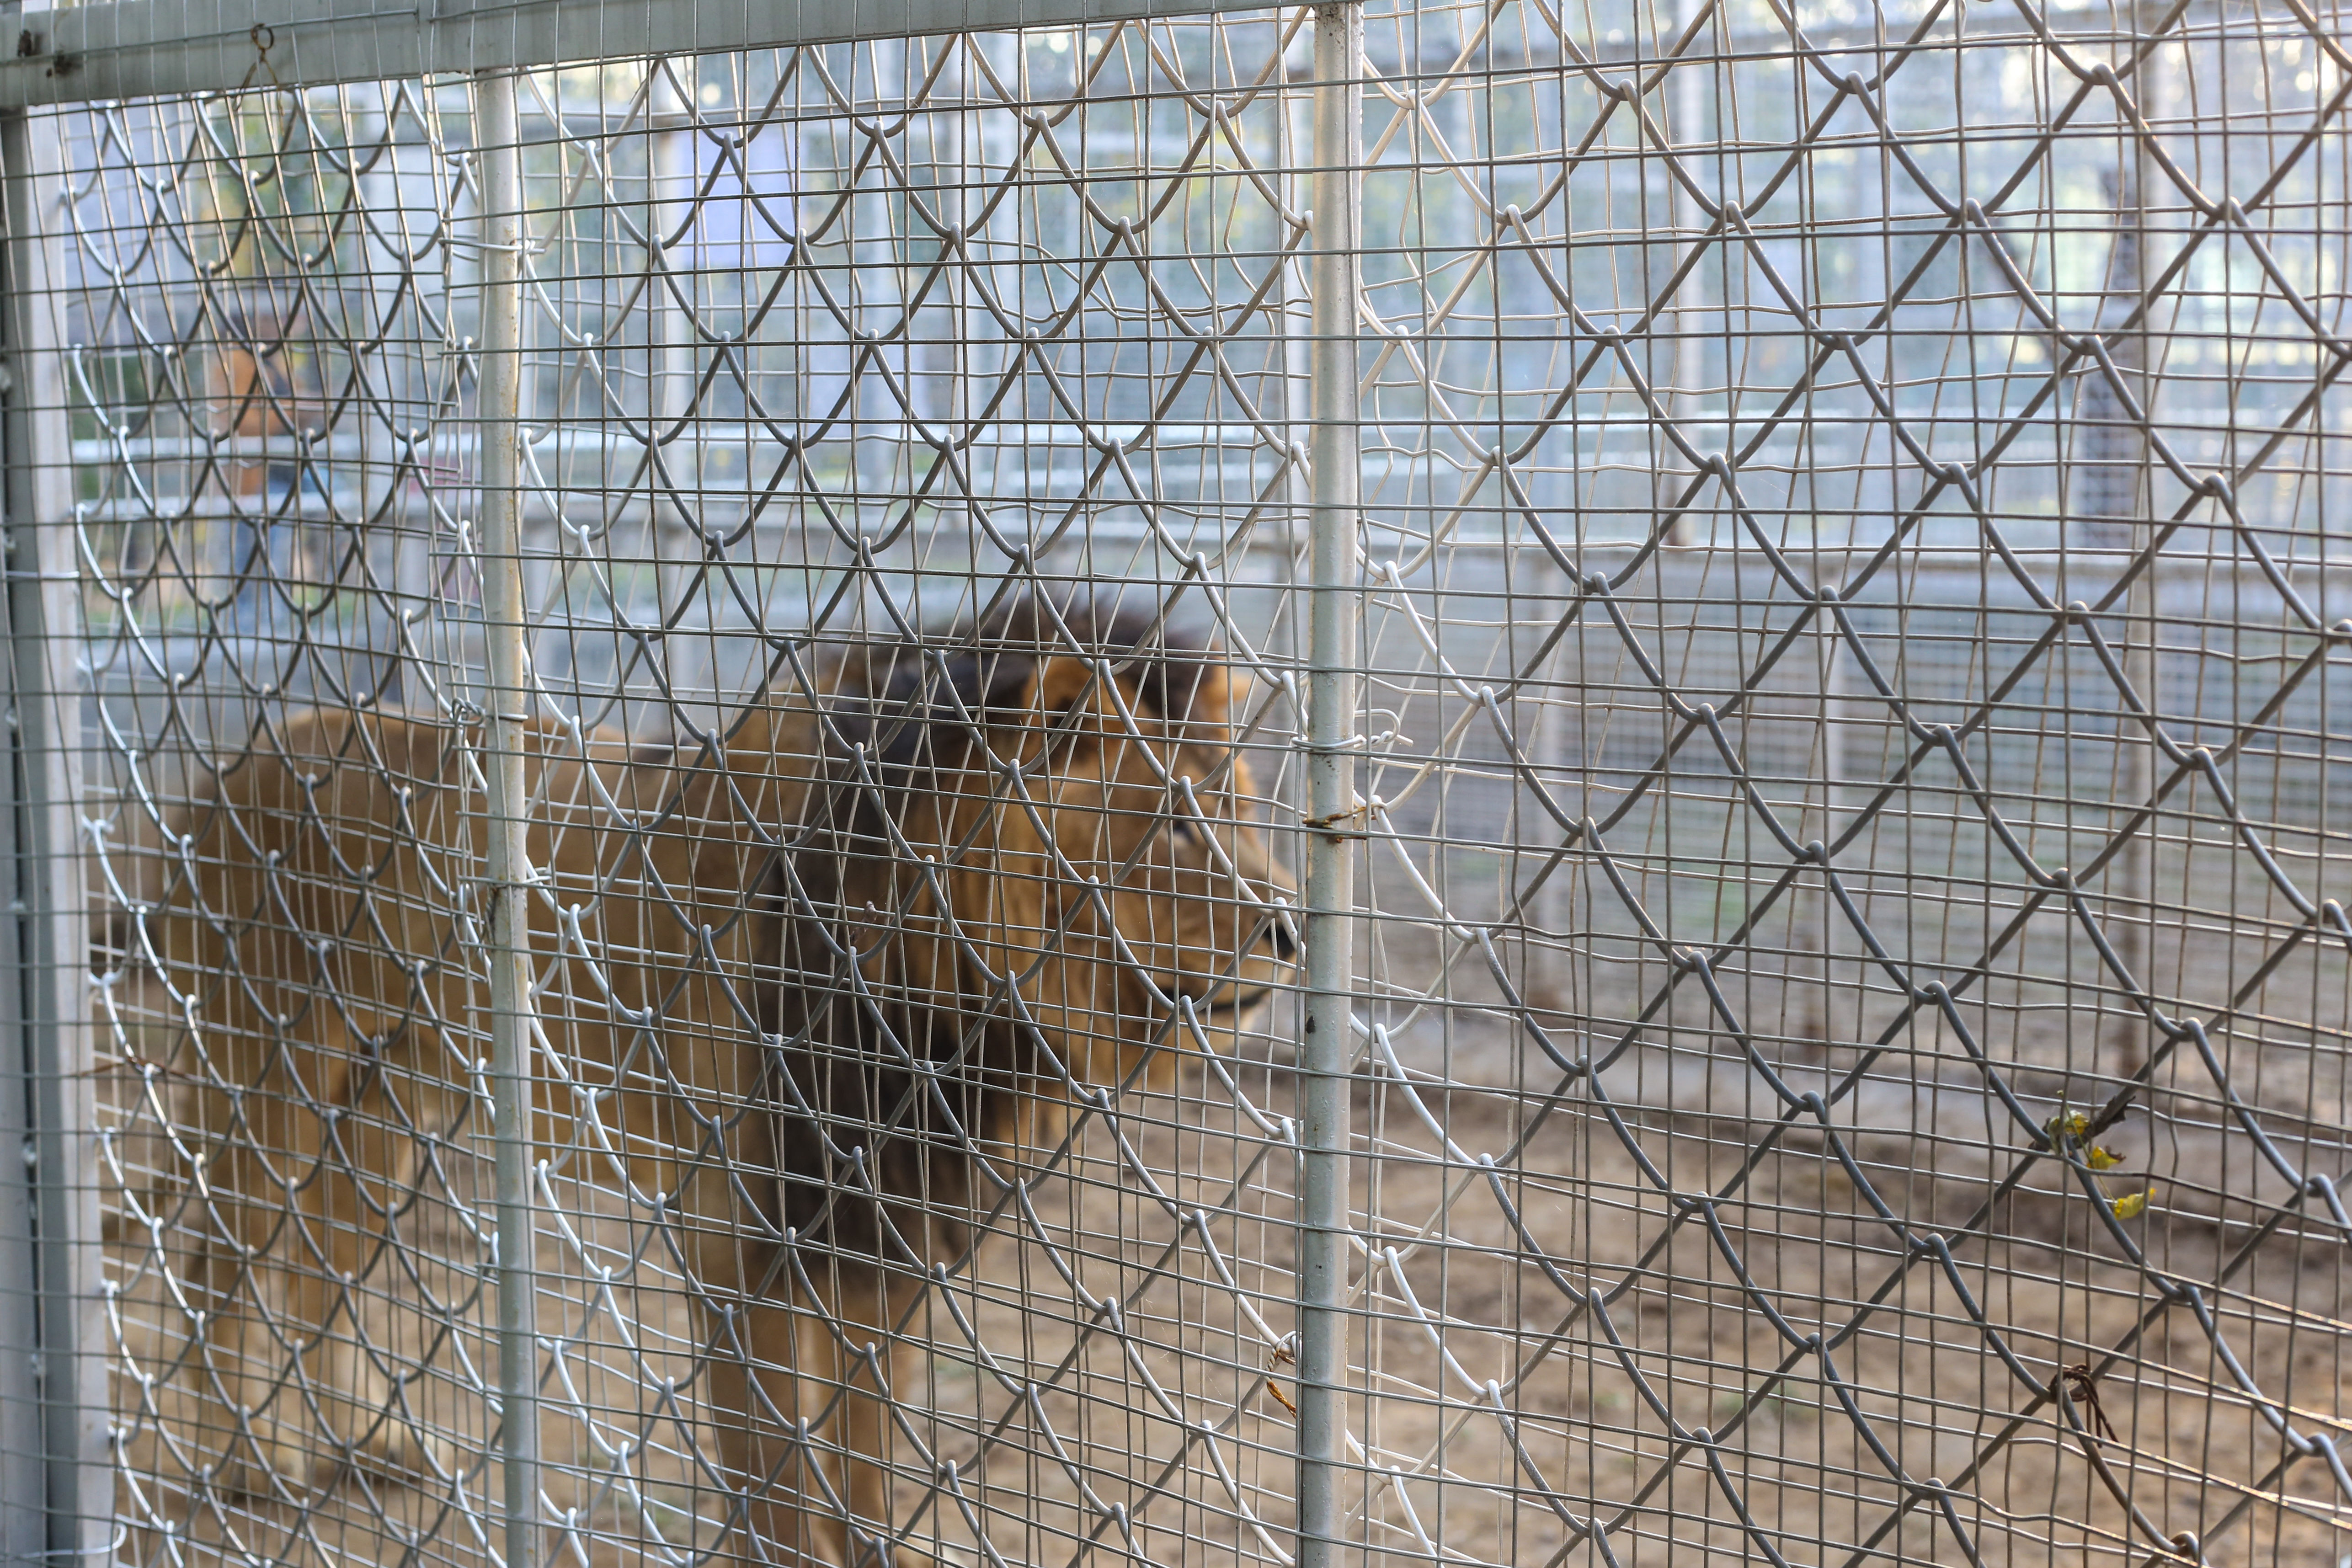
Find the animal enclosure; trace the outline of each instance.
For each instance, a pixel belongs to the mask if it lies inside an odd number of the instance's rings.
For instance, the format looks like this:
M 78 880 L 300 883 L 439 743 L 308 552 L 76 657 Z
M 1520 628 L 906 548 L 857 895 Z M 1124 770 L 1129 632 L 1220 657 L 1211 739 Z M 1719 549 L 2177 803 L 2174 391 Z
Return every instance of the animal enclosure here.
M 31 12 L 1 73 L 12 910 L 0 1182 L 0 1552 L 150 1565 L 940 1565 L 2334 1564 L 2352 1558 L 2346 1198 L 2352 1161 L 2352 26 L 2334 1 L 1367 0 L 1289 9 L 1091 0 L 755 6 L 716 0 L 526 0 L 515 5 L 121 0 Z

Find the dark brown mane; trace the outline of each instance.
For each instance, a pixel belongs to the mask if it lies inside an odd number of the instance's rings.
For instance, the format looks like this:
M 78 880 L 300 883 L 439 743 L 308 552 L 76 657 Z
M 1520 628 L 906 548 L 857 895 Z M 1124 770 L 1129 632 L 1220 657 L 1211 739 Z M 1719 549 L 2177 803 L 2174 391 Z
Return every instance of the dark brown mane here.
M 1155 606 L 1111 604 L 1088 595 L 1053 606 L 1030 595 L 979 620 L 970 620 L 923 640 L 882 643 L 858 651 L 859 678 L 835 697 L 836 731 L 848 743 L 870 747 L 877 763 L 903 785 L 905 771 L 937 762 L 941 733 L 962 734 L 970 722 L 1003 715 L 1020 700 L 1040 660 L 1064 655 L 1108 659 L 1112 674 L 1130 677 L 1142 701 L 1159 717 L 1187 720 L 1215 658 L 1210 640 L 1192 627 L 1169 625 Z
M 1034 596 L 922 640 L 885 641 L 852 650 L 829 702 L 831 723 L 793 848 L 774 889 L 778 994 L 768 1015 L 779 1038 L 772 1058 L 783 1076 L 777 1140 L 784 1223 L 801 1233 L 898 1265 L 954 1258 L 970 1241 L 959 1207 L 988 1208 L 998 1194 L 976 1175 L 977 1147 L 1009 1138 L 1019 1096 L 1058 1082 L 1062 1068 L 1035 1060 L 1038 1047 L 999 1003 L 962 994 L 953 975 L 910 973 L 888 929 L 920 895 L 892 832 L 920 845 L 937 834 L 942 804 L 971 790 L 982 727 L 1030 719 L 1034 678 L 1045 661 L 1064 656 L 1104 660 L 1160 718 L 1185 719 L 1217 658 L 1205 637 L 1165 626 L 1156 610 L 1110 607 L 1096 597 L 1076 597 L 1050 608 Z M 938 866 L 941 879 L 992 874 L 982 849 L 974 862 Z M 875 956 L 865 977 L 854 980 L 847 952 L 861 947 Z M 934 1063 L 939 1074 L 924 1086 L 909 1061 Z M 918 943 L 937 963 L 950 948 Z

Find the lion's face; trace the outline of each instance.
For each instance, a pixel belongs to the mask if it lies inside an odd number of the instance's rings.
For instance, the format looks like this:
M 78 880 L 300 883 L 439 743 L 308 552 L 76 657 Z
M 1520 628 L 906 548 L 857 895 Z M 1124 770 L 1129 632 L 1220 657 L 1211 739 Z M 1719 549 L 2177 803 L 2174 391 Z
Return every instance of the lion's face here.
M 1171 1079 L 1178 1052 L 1204 1046 L 1218 1050 L 1292 970 L 1297 950 L 1295 885 L 1277 865 L 1264 827 L 1252 770 L 1236 745 L 1240 684 L 1221 662 L 1181 657 L 1104 677 L 1085 659 L 1047 658 L 1030 675 L 1020 700 L 1000 710 L 990 750 L 1021 763 L 1021 788 L 966 773 L 972 796 L 958 818 L 970 844 L 950 878 L 957 922 L 998 974 L 1016 974 L 1024 1019 L 1007 1021 L 1042 1040 L 1076 1079 L 1100 1086 L 1126 1081 L 1142 1066 L 1154 1084 Z

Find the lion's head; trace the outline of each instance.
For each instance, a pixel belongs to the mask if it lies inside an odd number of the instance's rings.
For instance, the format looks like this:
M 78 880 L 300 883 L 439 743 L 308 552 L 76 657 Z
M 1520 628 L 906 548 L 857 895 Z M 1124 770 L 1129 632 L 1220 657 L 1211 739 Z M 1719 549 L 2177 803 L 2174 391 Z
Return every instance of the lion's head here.
M 1153 619 L 1034 603 L 957 637 L 866 649 L 837 684 L 822 721 L 820 778 L 778 876 L 783 958 L 779 1019 L 799 1103 L 788 1110 L 784 1163 L 804 1189 L 786 1207 L 824 1206 L 836 1229 L 849 1223 L 820 1188 L 858 1185 L 839 1161 L 858 1147 L 887 1193 L 987 1204 L 949 1167 L 1056 1144 L 1073 1110 L 1103 1089 L 1171 1080 L 1181 1052 L 1204 1043 L 1218 1048 L 1292 967 L 1294 892 L 1255 817 L 1262 803 L 1240 736 L 1244 683 L 1207 644 L 1166 634 Z

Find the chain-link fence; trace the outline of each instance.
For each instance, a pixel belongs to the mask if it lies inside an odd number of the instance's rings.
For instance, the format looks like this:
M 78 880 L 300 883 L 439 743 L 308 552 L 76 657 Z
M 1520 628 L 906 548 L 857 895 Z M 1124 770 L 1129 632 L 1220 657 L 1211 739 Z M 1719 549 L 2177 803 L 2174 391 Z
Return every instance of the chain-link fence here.
M 554 0 L 484 9 L 125 2 L 21 15 L 6 117 L 14 1037 L 0 1117 L 26 1173 L 0 1189 L 0 1548 L 147 1564 L 1631 1563 L 2334 1563 L 2352 1553 L 2346 1302 L 2352 591 L 2352 146 L 2345 16 L 2300 0 L 1903 5 L 1389 0 L 1289 10 Z

